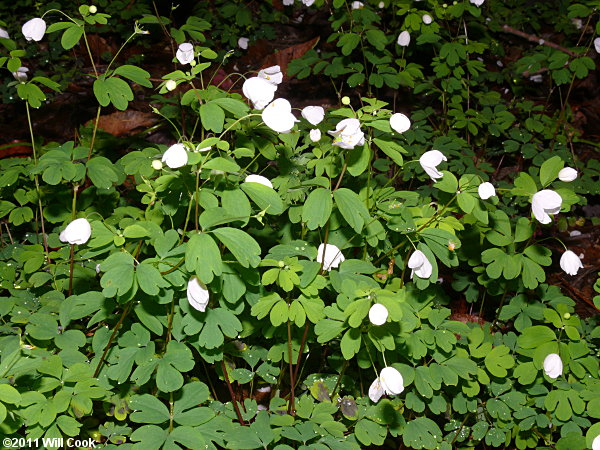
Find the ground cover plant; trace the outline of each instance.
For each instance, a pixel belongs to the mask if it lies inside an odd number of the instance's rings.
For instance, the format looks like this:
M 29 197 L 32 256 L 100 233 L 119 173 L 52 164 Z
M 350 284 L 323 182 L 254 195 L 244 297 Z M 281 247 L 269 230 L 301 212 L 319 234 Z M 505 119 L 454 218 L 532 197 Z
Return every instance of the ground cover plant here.
M 0 430 L 4 447 L 190 449 L 507 448 L 600 449 L 600 409 L 598 235 L 599 165 L 592 107 L 581 99 L 597 93 L 598 2 L 428 1 L 215 1 L 170 8 L 151 2 L 106 2 L 76 5 L 58 1 L 42 6 L 17 1 L 13 12 L 0 8 L 5 130 L 0 163 Z M 301 39 L 274 53 L 269 43 L 296 33 Z

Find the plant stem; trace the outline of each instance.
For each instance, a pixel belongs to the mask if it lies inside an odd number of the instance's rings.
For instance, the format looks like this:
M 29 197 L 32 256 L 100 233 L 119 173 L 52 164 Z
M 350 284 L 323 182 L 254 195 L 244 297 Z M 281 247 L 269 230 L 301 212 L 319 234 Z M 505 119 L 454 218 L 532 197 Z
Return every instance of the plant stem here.
M 123 312 L 113 331 L 105 348 L 98 364 L 94 373 L 93 378 L 97 378 L 103 363 L 104 362 L 111 345 L 123 321 L 130 309 L 132 303 L 128 303 Z
M 51 261 L 49 256 L 49 252 L 46 233 L 45 230 L 45 225 L 43 213 L 43 209 L 41 199 L 41 193 L 39 184 L 38 175 L 34 174 L 34 179 L 36 190 L 37 195 L 39 212 L 42 231 L 43 243 L 46 254 L 47 262 L 50 263 Z M 37 166 L 37 155 L 35 143 L 29 106 L 28 102 L 25 102 L 28 123 L 32 145 L 32 149 L 34 160 L 35 165 Z
M 97 112 L 94 124 L 90 146 L 87 159 L 89 161 L 91 158 L 95 142 L 99 121 L 101 111 L 102 107 L 98 106 Z
M 300 364 L 302 358 L 304 347 L 305 346 L 308 332 L 310 323 L 311 322 L 307 319 L 300 347 L 298 356 L 294 373 L 294 380 L 298 381 L 298 375 Z
M 288 356 L 289 362 L 290 384 L 290 400 L 288 404 L 288 408 L 287 413 L 293 415 L 295 414 L 294 409 L 294 397 L 295 383 L 293 366 L 292 357 L 292 351 L 291 328 L 291 323 L 289 318 L 287 322 L 288 344 Z
M 75 245 L 71 243 L 70 248 L 70 262 L 69 279 L 69 283 L 68 296 L 71 296 L 72 292 L 73 277 L 74 259 L 74 249 Z M 75 184 L 73 188 L 72 212 L 72 220 L 75 220 L 76 216 L 76 206 L 77 194 L 79 185 Z
M 345 360 L 341 370 L 338 376 L 338 378 L 333 390 L 332 389 L 331 399 L 333 400 L 334 397 L 340 384 L 341 380 L 342 377 L 345 372 L 345 371 L 348 366 L 348 360 Z
M 222 366 L 223 374 L 229 390 L 231 397 L 233 406 L 235 410 L 238 417 L 239 423 L 243 426 L 245 426 L 245 423 L 235 397 L 235 394 L 228 376 L 227 370 L 224 358 L 221 362 Z

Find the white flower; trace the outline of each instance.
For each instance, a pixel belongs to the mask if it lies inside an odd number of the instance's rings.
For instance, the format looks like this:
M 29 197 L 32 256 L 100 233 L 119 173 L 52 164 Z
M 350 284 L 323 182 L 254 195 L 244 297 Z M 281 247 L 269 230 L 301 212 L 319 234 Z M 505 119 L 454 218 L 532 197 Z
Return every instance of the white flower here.
M 430 15 L 426 14 L 425 13 L 422 17 L 422 20 L 424 24 L 428 25 L 432 23 L 432 19 Z
M 163 166 L 162 162 L 159 160 L 153 160 L 151 164 L 152 168 L 156 170 L 161 170 Z
M 308 106 L 303 108 L 301 112 L 301 116 L 313 125 L 319 124 L 324 118 L 325 111 L 322 107 L 318 106 Z
M 285 6 L 289 6 L 294 4 L 294 0 L 283 0 L 283 5 Z
M 470 0 L 470 4 L 471 3 L 477 6 L 478 7 L 479 7 L 483 4 L 485 0 Z
M 335 137 L 333 143 L 333 144 L 345 149 L 351 149 L 358 145 L 364 144 L 364 134 L 360 129 L 360 123 L 358 119 L 348 118 L 340 121 L 336 126 L 335 131 L 329 131 L 329 133 Z
M 538 192 L 532 196 L 532 211 L 536 219 L 543 224 L 549 224 L 552 220 L 548 214 L 559 214 L 562 204 L 562 199 L 559 194 L 554 191 L 546 189 Z
M 305 6 L 309 7 L 310 6 L 314 3 L 315 0 L 302 0 L 302 2 Z
M 600 450 L 600 435 L 599 435 L 595 437 L 592 443 L 592 450 Z
M 2 28 L 0 28 L 0 38 L 2 38 L 9 39 L 9 35 L 8 35 L 7 31 Z
M 410 129 L 411 123 L 409 118 L 405 115 L 401 113 L 394 113 L 390 118 L 390 125 L 393 130 L 401 134 Z
M 166 89 L 169 91 L 173 91 L 177 86 L 177 84 L 175 80 L 168 80 L 165 84 Z
M 378 5 L 379 8 L 382 9 L 385 7 L 385 3 L 382 1 L 380 1 Z
M 563 364 L 561 359 L 558 354 L 553 353 L 546 356 L 544 360 L 543 365 L 544 371 L 547 376 L 554 379 L 558 378 L 563 372 Z
M 273 99 L 278 86 L 268 82 L 264 78 L 253 77 L 246 80 L 243 85 L 242 90 L 244 94 L 253 104 L 256 109 L 260 110 L 264 109 Z
M 580 259 L 574 252 L 568 250 L 563 253 L 560 259 L 559 263 L 561 268 L 568 274 L 573 276 L 577 274 L 578 270 L 584 267 Z
M 443 161 L 447 161 L 447 158 L 443 154 L 443 153 L 437 150 L 432 150 L 426 152 L 420 157 L 419 162 L 424 170 L 431 178 L 434 182 L 438 179 L 443 177 L 443 173 L 437 170 L 437 166 Z
M 187 164 L 188 160 L 187 152 L 183 144 L 174 144 L 166 150 L 163 155 L 162 160 L 168 167 L 173 169 L 181 167 Z
M 194 60 L 194 49 L 192 43 L 183 43 L 180 44 L 176 53 L 176 57 L 180 64 L 184 65 L 188 64 Z
M 369 397 L 373 402 L 377 402 L 385 392 L 388 395 L 397 395 L 404 391 L 403 378 L 399 371 L 392 367 L 386 367 L 380 372 L 380 376 L 374 380 L 369 389 Z
M 372 324 L 379 326 L 383 324 L 387 321 L 388 315 L 388 311 L 386 307 L 382 304 L 376 303 L 370 308 L 369 313 L 369 318 Z
M 570 167 L 565 167 L 559 171 L 558 176 L 559 180 L 563 181 L 564 182 L 569 182 L 574 181 L 577 177 L 578 174 L 576 170 Z
M 241 49 L 245 49 L 244 50 L 248 48 L 249 40 L 249 38 L 245 37 L 240 37 L 238 40 L 238 45 Z
M 24 82 L 27 81 L 28 77 L 27 72 L 30 70 L 26 67 L 22 67 L 24 66 L 18 68 L 16 72 L 12 72 L 12 74 L 16 80 L 20 82 Z
M 410 41 L 410 35 L 408 31 L 404 30 L 399 35 L 397 39 L 397 44 L 400 46 L 405 47 L 409 45 Z
M 67 242 L 70 244 L 85 244 L 89 239 L 91 235 L 91 226 L 87 219 L 83 218 L 79 218 L 74 220 L 60 233 L 59 238 L 62 242 Z
M 283 79 L 283 75 L 279 65 L 275 65 L 261 70 L 258 73 L 257 77 L 264 79 L 273 85 L 277 85 L 281 83 Z
M 265 107 L 262 113 L 262 119 L 267 126 L 277 132 L 282 133 L 289 133 L 297 120 L 291 112 L 291 105 L 288 100 L 282 98 L 278 98 Z
M 339 264 L 345 260 L 343 255 L 338 247 L 332 244 L 322 244 L 318 248 L 318 252 L 316 261 L 322 264 L 325 270 L 329 271 L 333 268 L 339 267 Z
M 493 196 L 497 195 L 496 194 L 494 186 L 489 182 L 484 182 L 479 185 L 478 189 L 478 193 L 480 197 L 482 200 L 486 200 Z
M 205 284 L 199 281 L 195 276 L 189 280 L 187 288 L 187 298 L 190 305 L 195 309 L 204 313 L 209 301 L 209 292 Z
M 598 38 L 595 38 L 593 42 L 594 42 L 594 46 L 597 53 L 600 53 L 600 37 L 596 37 Z
M 263 176 L 254 174 L 250 174 L 252 175 L 248 175 L 245 179 L 244 182 L 252 182 L 261 184 L 270 188 L 273 188 L 273 186 L 269 179 Z
M 371 385 L 369 389 L 368 395 L 371 400 L 375 403 L 377 403 L 384 393 L 383 387 L 381 386 L 380 379 L 376 378 Z
M 318 129 L 313 129 L 309 131 L 309 136 L 312 142 L 318 142 L 321 138 L 321 131 Z
M 30 40 L 39 41 L 43 38 L 46 30 L 46 24 L 44 20 L 40 18 L 33 18 L 25 23 L 22 27 L 22 32 L 27 41 L 32 41 Z
M 432 272 L 432 266 L 423 252 L 419 250 L 416 250 L 409 259 L 408 264 L 408 268 L 412 269 L 411 274 L 411 280 L 415 274 L 420 278 L 427 279 L 431 276 Z
M 351 5 L 351 8 L 354 9 L 360 9 L 364 7 L 364 4 L 362 2 L 358 1 L 353 1 Z
M 97 7 L 95 5 L 91 5 L 89 8 L 90 15 L 91 14 L 95 14 L 97 11 Z
M 543 75 L 539 74 L 534 74 L 536 75 L 532 75 L 529 77 L 530 81 L 537 83 L 541 83 L 543 80 Z

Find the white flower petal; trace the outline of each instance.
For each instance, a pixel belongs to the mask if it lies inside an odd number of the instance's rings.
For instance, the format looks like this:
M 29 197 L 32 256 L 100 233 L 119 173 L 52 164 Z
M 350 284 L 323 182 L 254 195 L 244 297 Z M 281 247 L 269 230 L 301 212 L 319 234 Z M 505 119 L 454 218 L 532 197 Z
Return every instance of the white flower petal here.
M 377 303 L 372 305 L 369 311 L 369 319 L 371 323 L 378 326 L 383 325 L 387 321 L 388 315 L 388 311 L 386 307 L 381 304 Z
M 180 44 L 176 53 L 176 57 L 180 64 L 185 65 L 189 63 L 194 60 L 194 49 L 192 43 L 183 43 Z
M 210 296 L 208 291 L 206 285 L 200 282 L 195 276 L 188 281 L 187 292 L 187 298 L 190 305 L 195 309 L 204 313 L 209 301 Z
M 496 195 L 494 186 L 490 183 L 488 182 L 484 182 L 479 185 L 478 189 L 478 193 L 480 197 L 482 200 L 486 200 L 490 198 L 491 197 Z
M 595 437 L 592 443 L 592 450 L 600 450 L 600 435 L 599 435 Z M 600 47 L 600 44 L 599 45 Z M 599 52 L 600 54 L 600 51 Z
M 397 44 L 404 47 L 408 46 L 410 43 L 410 34 L 408 31 L 404 30 L 399 35 L 397 39 Z
M 399 371 L 392 367 L 385 367 L 380 374 L 380 383 L 387 395 L 397 395 L 404 391 L 403 378 Z
M 554 191 L 546 189 L 538 192 L 532 196 L 532 211 L 535 217 L 541 224 L 549 224 L 552 220 L 548 214 L 555 214 L 559 213 L 562 205 L 562 199 L 559 194 Z
M 183 144 L 174 144 L 166 150 L 163 155 L 162 160 L 168 167 L 173 169 L 181 167 L 187 164 L 188 160 L 188 155 L 186 150 Z
M 415 274 L 420 278 L 427 279 L 431 276 L 432 272 L 432 266 L 431 264 L 423 252 L 419 250 L 416 250 L 409 259 L 408 263 L 408 267 L 412 269 L 411 276 L 411 280 Z
M 447 159 L 443 153 L 437 150 L 432 150 L 426 152 L 420 157 L 419 162 L 422 167 L 427 174 L 431 177 L 434 182 L 438 179 L 443 177 L 443 173 L 437 170 L 437 166 L 443 161 L 447 161 Z
M 401 113 L 394 113 L 390 118 L 390 125 L 393 130 L 401 134 L 405 132 L 410 129 L 411 123 L 409 118 L 405 115 Z
M 578 175 L 577 171 L 573 168 L 569 167 L 565 167 L 559 171 L 558 177 L 560 181 L 566 182 L 570 182 L 574 181 L 577 177 Z
M 425 13 L 422 17 L 422 20 L 424 24 L 428 25 L 432 23 L 432 19 L 430 15 L 426 14 Z
M 278 86 L 273 84 L 262 78 L 256 77 L 252 77 L 245 81 L 242 88 L 243 93 L 253 104 L 256 109 L 261 110 L 265 108 L 273 99 Z
M 10 39 L 7 31 L 2 28 L 0 28 L 0 38 Z
M 270 188 L 273 188 L 273 186 L 269 179 L 263 176 L 254 174 L 250 174 L 252 175 L 248 175 L 245 179 L 244 182 L 249 183 L 247 182 L 252 182 L 261 184 Z
M 568 250 L 563 253 L 560 259 L 559 264 L 563 271 L 572 276 L 576 275 L 579 269 L 583 268 L 583 265 L 580 259 L 574 252 Z
M 23 82 L 27 81 L 28 77 L 27 73 L 29 72 L 29 68 L 21 66 L 17 70 L 17 71 L 12 73 L 13 77 L 19 82 Z
M 238 45 L 241 49 L 245 49 L 244 50 L 248 48 L 249 40 L 249 38 L 245 37 L 240 37 L 238 40 Z
M 562 375 L 563 369 L 563 364 L 561 359 L 558 354 L 554 353 L 547 355 L 543 362 L 543 366 L 545 374 L 549 377 L 555 379 Z
M 261 70 L 259 71 L 257 76 L 263 79 L 272 84 L 277 85 L 281 83 L 283 79 L 283 75 L 279 65 L 275 65 Z
M 91 226 L 87 219 L 83 218 L 78 218 L 69 223 L 69 225 L 60 233 L 59 238 L 62 242 L 67 242 L 70 244 L 79 244 L 77 245 L 85 244 L 89 239 L 91 235 Z
M 322 137 L 321 132 L 319 129 L 313 129 L 309 131 L 309 136 L 312 142 L 318 142 L 321 138 Z
M 30 40 L 39 41 L 43 38 L 46 30 L 46 24 L 44 20 L 40 18 L 33 18 L 25 23 L 22 27 L 22 32 L 27 41 L 32 41 Z
M 360 1 L 353 1 L 351 5 L 351 8 L 354 9 L 360 9 L 364 7 L 364 3 Z
M 380 382 L 380 378 L 376 378 L 373 382 L 369 388 L 368 395 L 371 400 L 375 403 L 377 403 L 384 393 L 384 390 Z
M 340 121 L 336 126 L 336 130 L 328 132 L 335 137 L 332 145 L 335 145 L 345 149 L 351 149 L 358 145 L 362 145 L 364 142 L 364 134 L 360 129 L 360 120 L 352 118 L 348 118 Z
M 303 108 L 301 112 L 301 116 L 313 125 L 319 124 L 324 118 L 325 111 L 323 107 L 317 106 L 308 106 Z
M 477 6 L 478 7 L 479 7 L 483 4 L 485 0 L 470 0 L 470 4 L 471 3 Z
M 291 112 L 291 105 L 286 99 L 278 98 L 265 107 L 262 113 L 262 119 L 267 126 L 277 132 L 282 133 L 287 133 L 293 128 L 294 124 L 297 120 Z
M 316 261 L 322 264 L 325 270 L 329 271 L 333 268 L 339 267 L 340 263 L 344 261 L 345 258 L 338 247 L 332 244 L 323 244 L 323 243 L 319 245 L 318 250 Z
M 593 42 L 594 42 L 594 46 L 597 53 L 600 53 L 600 37 L 596 37 L 598 38 L 595 38 Z

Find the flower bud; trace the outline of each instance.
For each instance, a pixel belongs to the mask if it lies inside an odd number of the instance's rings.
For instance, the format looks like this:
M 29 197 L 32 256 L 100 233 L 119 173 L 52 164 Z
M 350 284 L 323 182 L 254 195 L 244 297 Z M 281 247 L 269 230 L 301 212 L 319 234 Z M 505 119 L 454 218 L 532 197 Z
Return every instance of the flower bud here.
M 566 167 L 559 171 L 558 177 L 561 181 L 566 182 L 570 182 L 575 180 L 576 179 L 578 174 L 576 170 L 570 167 Z
M 175 80 L 168 80 L 165 84 L 166 89 L 169 91 L 173 91 L 177 86 L 177 84 Z
M 159 160 L 153 160 L 151 166 L 152 164 L 152 168 L 156 170 L 161 170 L 163 166 L 162 162 Z
M 341 103 L 344 105 L 350 105 L 350 98 L 348 96 L 344 96 L 343 98 L 342 96 Z
M 95 5 L 91 5 L 89 8 L 89 13 L 91 14 L 95 14 L 97 11 L 97 7 Z
M 62 242 L 67 242 L 70 244 L 85 244 L 89 239 L 91 235 L 91 226 L 89 222 L 84 218 L 80 218 L 74 220 L 68 224 L 68 226 L 60 233 L 59 238 Z

